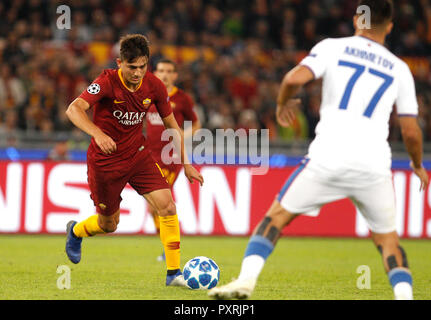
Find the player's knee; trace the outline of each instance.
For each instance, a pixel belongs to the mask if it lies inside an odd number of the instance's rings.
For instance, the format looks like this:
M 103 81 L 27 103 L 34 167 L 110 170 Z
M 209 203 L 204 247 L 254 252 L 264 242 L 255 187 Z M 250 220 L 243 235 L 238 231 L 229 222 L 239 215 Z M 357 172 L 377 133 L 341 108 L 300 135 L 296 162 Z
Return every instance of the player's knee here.
M 176 206 L 174 201 L 172 199 L 168 204 L 165 210 L 166 211 L 166 215 L 175 215 L 176 213 Z
M 161 204 L 160 208 L 158 211 L 158 215 L 161 216 L 175 215 L 176 213 L 176 206 L 174 201 L 172 200 L 174 199 L 171 199 Z
M 275 226 L 279 229 L 282 229 L 294 219 L 297 216 L 292 214 L 286 210 L 277 202 L 278 203 L 273 204 L 265 216 L 271 218 L 271 224 Z

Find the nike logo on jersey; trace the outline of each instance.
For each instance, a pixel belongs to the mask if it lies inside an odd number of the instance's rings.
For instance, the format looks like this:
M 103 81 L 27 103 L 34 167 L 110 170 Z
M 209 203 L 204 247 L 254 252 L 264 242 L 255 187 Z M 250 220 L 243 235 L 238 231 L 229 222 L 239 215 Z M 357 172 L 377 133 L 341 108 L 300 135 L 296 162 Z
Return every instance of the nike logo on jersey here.
M 148 105 L 152 104 L 151 103 L 151 99 L 149 98 L 145 98 L 147 99 L 144 99 L 142 103 L 147 106 Z
M 115 105 L 116 104 L 123 103 L 126 101 L 122 101 L 114 100 Z

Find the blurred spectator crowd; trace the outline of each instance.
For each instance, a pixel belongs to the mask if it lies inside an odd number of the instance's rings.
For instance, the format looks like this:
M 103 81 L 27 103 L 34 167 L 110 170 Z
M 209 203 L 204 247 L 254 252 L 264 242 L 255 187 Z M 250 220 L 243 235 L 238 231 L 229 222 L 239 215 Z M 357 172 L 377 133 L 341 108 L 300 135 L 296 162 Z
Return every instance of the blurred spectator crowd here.
M 68 105 L 105 68 L 116 68 L 115 59 L 118 54 L 118 38 L 127 33 L 140 33 L 149 37 L 151 45 L 151 67 L 163 56 L 178 62 L 179 86 L 191 94 L 204 127 L 211 129 L 220 128 L 270 129 L 270 138 L 279 141 L 298 141 L 313 138 L 314 130 L 319 118 L 320 82 L 308 84 L 301 94 L 303 105 L 292 128 L 283 129 L 275 123 L 275 101 L 281 79 L 317 42 L 326 37 L 337 37 L 353 35 L 352 16 L 356 10 L 356 0 L 174 0 L 106 0 L 1 0 L 0 6 L 0 136 L 9 137 L 8 144 L 16 143 L 12 134 L 16 129 L 52 138 L 58 132 L 70 132 L 78 142 L 86 137 L 69 122 L 64 113 Z M 414 72 L 420 108 L 420 123 L 423 129 L 425 140 L 431 141 L 431 3 L 427 0 L 395 0 L 395 27 L 387 42 L 388 47 L 397 55 L 408 58 Z M 57 20 L 60 16 L 57 9 L 62 4 L 71 8 L 71 29 L 58 29 Z M 401 138 L 396 117 L 392 117 L 390 140 L 399 142 Z

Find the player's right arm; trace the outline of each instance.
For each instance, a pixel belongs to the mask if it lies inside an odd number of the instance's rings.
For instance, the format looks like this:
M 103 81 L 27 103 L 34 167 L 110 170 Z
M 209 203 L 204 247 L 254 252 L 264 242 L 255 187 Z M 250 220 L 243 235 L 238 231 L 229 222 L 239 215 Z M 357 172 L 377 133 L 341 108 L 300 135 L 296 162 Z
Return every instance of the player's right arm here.
M 305 84 L 312 80 L 321 78 L 324 74 L 329 63 L 331 48 L 332 48 L 330 40 L 327 39 L 320 42 L 313 47 L 309 55 L 302 60 L 299 65 L 294 68 L 285 75 L 282 81 L 277 98 L 277 107 L 276 114 L 277 120 L 280 125 L 285 127 L 289 126 L 293 123 L 295 116 L 295 109 L 299 107 L 301 100 L 293 98 Z
M 277 99 L 277 105 L 276 114 L 277 122 L 281 125 L 285 127 L 289 126 L 293 123 L 295 116 L 295 110 L 301 103 L 300 99 L 293 99 L 303 85 L 312 80 L 313 80 L 314 76 L 310 69 L 306 66 L 298 65 L 293 69 L 286 74 L 283 79 L 280 88 Z
M 83 99 L 78 97 L 70 104 L 66 111 L 66 114 L 73 124 L 88 134 L 93 137 L 96 143 L 102 151 L 106 154 L 110 154 L 116 150 L 116 146 L 115 142 L 90 120 L 86 112 L 90 107 L 89 103 Z

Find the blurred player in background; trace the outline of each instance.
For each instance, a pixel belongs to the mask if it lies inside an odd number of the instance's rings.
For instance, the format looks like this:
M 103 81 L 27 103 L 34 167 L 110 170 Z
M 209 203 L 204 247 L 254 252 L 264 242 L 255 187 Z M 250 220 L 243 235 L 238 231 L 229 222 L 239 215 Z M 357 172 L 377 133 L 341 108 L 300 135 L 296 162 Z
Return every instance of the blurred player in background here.
M 390 33 L 393 26 L 392 22 L 393 4 L 391 0 L 361 0 L 357 6 L 366 5 L 371 9 L 371 28 L 363 28 L 359 21 L 359 15 L 354 16 L 355 35 L 351 37 L 324 40 L 318 43 L 307 57 L 284 77 L 278 96 L 276 113 L 278 123 L 286 128 L 293 123 L 294 113 L 300 102 L 295 96 L 301 87 L 311 80 L 323 78 L 322 100 L 320 110 L 320 121 L 316 129 L 316 137 L 311 144 L 307 155 L 299 166 L 288 179 L 262 220 L 255 229 L 246 249 L 238 279 L 224 286 L 212 289 L 208 294 L 215 298 L 248 298 L 254 289 L 257 280 L 267 258 L 271 254 L 283 228 L 299 215 L 318 211 L 322 205 L 344 198 L 350 198 L 363 215 L 371 232 L 371 237 L 383 259 L 383 263 L 394 292 L 395 299 L 413 299 L 412 276 L 409 270 L 406 253 L 400 245 L 396 229 L 396 211 L 391 169 L 391 151 L 387 139 L 389 131 L 388 121 L 394 104 L 396 105 L 404 142 L 411 159 L 411 167 L 421 182 L 421 190 L 427 187 L 429 178 L 422 164 L 422 134 L 417 121 L 418 108 L 413 77 L 407 65 L 384 47 L 385 38 Z
M 71 156 L 69 150 L 68 143 L 67 139 L 63 138 L 65 139 L 60 139 L 56 142 L 54 146 L 50 151 L 47 157 L 47 160 L 56 161 L 67 161 L 71 160 Z
M 168 59 L 162 59 L 157 62 L 154 74 L 163 82 L 167 89 L 171 106 L 172 107 L 174 116 L 180 128 L 183 127 L 184 140 L 191 136 L 197 130 L 201 128 L 201 124 L 196 114 L 193 109 L 193 101 L 184 91 L 175 86 L 178 75 L 176 68 L 176 64 L 172 61 Z M 171 141 L 162 141 L 162 134 L 165 129 L 163 122 L 157 110 L 155 105 L 151 105 L 146 117 L 146 128 L 148 145 L 154 157 L 161 168 L 163 173 L 167 180 L 172 190 L 173 185 L 176 180 L 181 169 L 182 165 L 174 163 L 165 163 L 162 158 L 162 149 Z M 157 233 L 160 233 L 160 223 L 156 209 L 149 205 L 149 210 L 153 217 Z M 186 129 L 184 127 L 185 120 L 192 121 L 192 126 Z M 158 261 L 165 260 L 164 251 L 158 258 Z M 178 154 L 170 155 L 173 159 L 178 158 Z
M 175 139 L 175 145 L 180 151 L 185 174 L 191 183 L 196 180 L 203 184 L 203 179 L 197 170 L 190 165 L 184 151 L 183 134 L 174 117 L 166 89 L 162 82 L 147 70 L 149 55 L 149 46 L 146 37 L 136 34 L 123 36 L 120 42 L 120 56 L 117 60 L 118 69 L 105 69 L 82 94 L 70 104 L 66 112 L 70 120 L 80 129 L 92 136 L 91 142 L 87 154 L 88 180 L 92 198 L 97 210 L 96 214 L 81 222 L 71 221 L 67 224 L 66 254 L 73 263 L 78 263 L 81 258 L 81 239 L 101 233 L 111 233 L 115 231 L 119 222 L 120 212 L 121 193 L 127 182 L 146 199 L 159 215 L 160 223 L 160 237 L 166 253 L 167 276 L 165 285 L 183 286 L 185 284 L 180 268 L 180 237 L 179 224 L 175 206 L 168 183 L 156 161 L 152 156 L 142 132 L 144 117 L 153 103 L 166 128 L 175 129 L 179 136 Z M 93 107 L 93 123 L 88 117 L 85 111 Z

